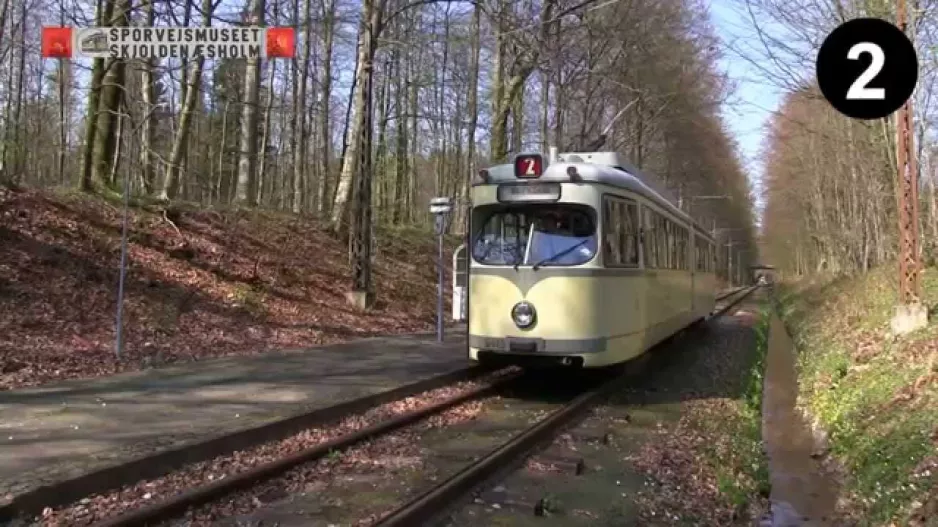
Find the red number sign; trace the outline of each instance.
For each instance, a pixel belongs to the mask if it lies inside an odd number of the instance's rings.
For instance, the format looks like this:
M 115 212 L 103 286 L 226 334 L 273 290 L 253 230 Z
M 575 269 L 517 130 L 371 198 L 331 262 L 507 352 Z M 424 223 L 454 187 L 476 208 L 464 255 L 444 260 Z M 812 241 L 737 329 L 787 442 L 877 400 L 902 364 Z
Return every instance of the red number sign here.
M 522 156 L 518 156 L 515 160 L 515 173 L 517 178 L 537 178 L 542 175 L 543 167 L 543 161 L 541 155 L 526 155 Z

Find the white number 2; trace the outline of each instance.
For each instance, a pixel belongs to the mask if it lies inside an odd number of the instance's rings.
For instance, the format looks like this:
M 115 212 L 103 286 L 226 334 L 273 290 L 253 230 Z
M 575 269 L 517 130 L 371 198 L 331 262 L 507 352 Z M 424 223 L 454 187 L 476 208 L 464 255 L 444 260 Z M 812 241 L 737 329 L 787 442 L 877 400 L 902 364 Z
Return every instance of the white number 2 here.
M 531 176 L 536 175 L 536 173 L 534 169 L 535 167 L 535 160 L 530 158 L 523 161 L 527 162 L 526 163 L 525 175 L 529 175 Z
M 872 61 L 870 65 L 854 82 L 849 89 L 846 96 L 847 100 L 885 100 L 885 88 L 868 88 L 867 85 L 880 73 L 885 62 L 885 56 L 882 48 L 875 44 L 870 42 L 860 42 L 851 47 L 848 53 L 847 58 L 851 60 L 858 60 L 863 53 L 867 53 L 871 55 Z

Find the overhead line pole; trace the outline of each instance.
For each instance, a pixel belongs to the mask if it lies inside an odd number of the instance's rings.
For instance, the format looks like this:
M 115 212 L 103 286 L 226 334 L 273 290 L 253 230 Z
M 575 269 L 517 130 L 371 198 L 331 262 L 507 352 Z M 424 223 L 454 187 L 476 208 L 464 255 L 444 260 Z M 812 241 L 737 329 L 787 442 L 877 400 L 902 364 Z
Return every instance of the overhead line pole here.
M 921 303 L 919 274 L 918 191 L 916 158 L 913 146 L 913 124 L 912 97 L 910 97 L 897 112 L 897 154 L 899 186 L 898 206 L 899 204 L 899 300 L 892 326 L 896 333 L 903 333 L 914 330 L 927 324 L 927 315 Z M 907 29 L 906 0 L 897 0 L 897 27 L 904 33 Z

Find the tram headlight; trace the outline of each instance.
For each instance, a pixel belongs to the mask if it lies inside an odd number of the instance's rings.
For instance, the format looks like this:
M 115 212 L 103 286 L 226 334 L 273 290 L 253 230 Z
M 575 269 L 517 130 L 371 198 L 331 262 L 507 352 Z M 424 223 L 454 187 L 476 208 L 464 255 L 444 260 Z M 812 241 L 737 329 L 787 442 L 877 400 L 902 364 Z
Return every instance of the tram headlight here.
M 531 327 L 534 323 L 536 319 L 536 312 L 533 305 L 525 301 L 523 301 L 516 304 L 511 311 L 511 315 L 514 322 L 519 328 L 524 329 Z

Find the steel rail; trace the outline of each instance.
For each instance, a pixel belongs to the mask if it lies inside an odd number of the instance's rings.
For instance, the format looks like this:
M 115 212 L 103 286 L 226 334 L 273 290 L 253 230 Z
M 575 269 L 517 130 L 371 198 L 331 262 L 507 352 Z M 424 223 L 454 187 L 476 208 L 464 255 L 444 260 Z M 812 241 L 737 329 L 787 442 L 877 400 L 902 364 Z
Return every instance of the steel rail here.
M 449 504 L 455 501 L 483 483 L 513 461 L 535 449 L 539 445 L 553 438 L 558 431 L 601 399 L 621 380 L 621 376 L 617 376 L 600 386 L 578 396 L 572 401 L 479 460 L 473 463 L 434 488 L 424 493 L 385 517 L 376 525 L 380 527 L 413 527 L 424 524 L 434 518 Z
M 308 428 L 324 426 L 350 415 L 361 413 L 387 403 L 461 381 L 476 379 L 491 372 L 476 365 L 418 381 L 386 391 L 343 402 L 333 406 L 306 411 L 275 421 L 159 451 L 36 488 L 16 496 L 5 502 L 0 496 L 0 523 L 9 522 L 19 517 L 28 517 L 40 514 L 45 508 L 65 506 L 93 494 L 102 494 L 142 480 L 158 478 L 184 466 L 253 447 L 271 441 L 283 439 Z
M 389 433 L 457 405 L 492 394 L 524 374 L 519 372 L 504 376 L 487 385 L 434 404 L 375 424 L 365 428 L 208 484 L 193 488 L 163 500 L 93 524 L 96 527 L 135 527 L 168 520 L 178 516 L 190 508 L 195 507 L 277 476 L 297 466 L 322 458 L 337 450 L 343 450 L 363 441 Z M 618 376 L 583 394 L 481 459 L 386 517 L 378 525 L 386 527 L 417 525 L 432 518 L 445 506 L 478 486 L 509 463 L 555 436 L 557 432 L 586 410 L 592 407 L 614 387 L 622 377 Z M 710 318 L 719 317 L 751 294 L 759 286 L 753 286 Z
M 721 316 L 747 298 L 761 286 L 755 285 L 748 288 L 744 288 L 733 293 L 734 294 L 743 293 L 712 315 L 708 320 L 711 320 Z M 723 298 L 726 298 L 733 295 L 728 295 Z
M 715 302 L 718 302 L 722 300 L 730 297 L 740 292 L 746 288 L 744 287 L 740 287 L 731 291 L 720 296 L 715 298 Z
M 335 451 L 343 450 L 369 439 L 387 434 L 460 404 L 494 394 L 506 384 L 518 379 L 524 373 L 514 372 L 499 378 L 491 383 L 417 410 L 379 422 L 367 427 L 284 457 L 254 467 L 214 482 L 187 490 L 163 500 L 96 523 L 93 527 L 127 527 L 140 526 L 168 520 L 176 517 L 190 508 L 207 503 L 238 490 L 250 487 L 284 473 L 295 467 L 324 457 Z
M 568 424 L 598 402 L 628 374 L 619 375 L 596 388 L 580 395 L 572 401 L 483 457 L 469 465 L 437 486 L 425 492 L 392 512 L 377 523 L 376 527 L 412 527 L 425 524 L 439 517 L 449 504 L 455 503 L 521 457 L 526 457 L 540 445 L 552 439 Z M 711 319 L 722 315 L 741 302 L 759 287 L 753 286 L 715 314 Z

